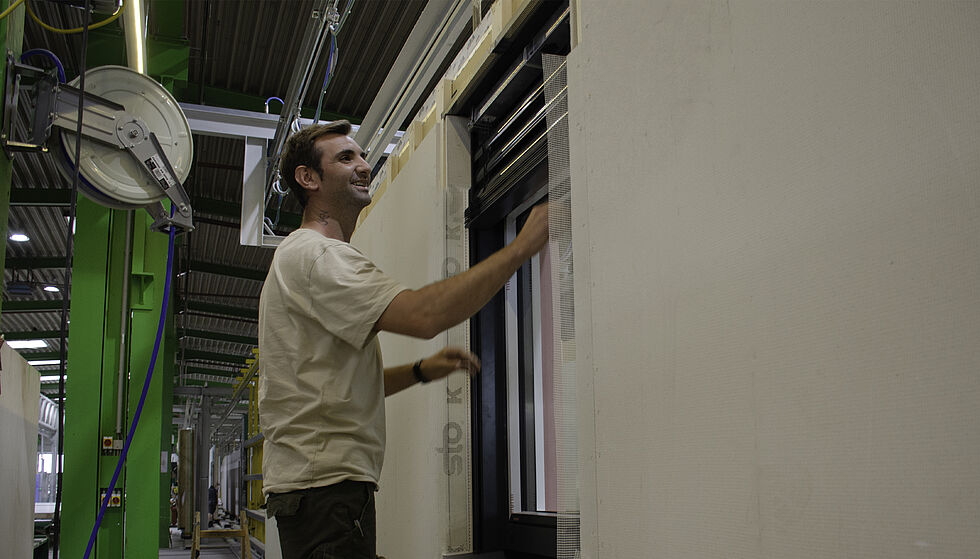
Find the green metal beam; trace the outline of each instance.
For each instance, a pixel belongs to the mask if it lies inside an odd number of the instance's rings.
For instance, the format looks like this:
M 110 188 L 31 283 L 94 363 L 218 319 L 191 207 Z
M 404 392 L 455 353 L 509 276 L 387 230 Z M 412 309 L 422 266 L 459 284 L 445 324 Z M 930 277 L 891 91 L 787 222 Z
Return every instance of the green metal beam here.
M 89 32 L 88 47 L 86 54 L 86 67 L 89 68 L 107 65 L 127 66 L 127 60 L 124 34 L 119 26 L 112 25 Z
M 17 188 L 11 190 L 10 199 L 10 206 L 45 206 L 54 207 L 69 206 L 71 189 L 59 188 L 53 189 L 31 188 Z M 192 206 L 193 210 L 235 220 L 240 220 L 241 214 L 241 203 L 192 196 Z M 303 215 L 289 212 L 281 212 L 280 217 L 280 224 L 285 227 L 296 228 L 301 224 Z
M 192 208 L 196 211 L 212 214 L 231 219 L 240 220 L 241 214 L 241 205 L 238 203 L 221 200 L 192 196 Z
M 244 267 L 218 264 L 193 259 L 190 263 L 190 270 L 195 271 L 231 277 L 262 281 L 266 278 L 267 271 Z M 8 256 L 6 260 L 6 268 L 12 270 L 24 270 L 51 269 L 64 268 L 65 260 L 64 256 L 44 257 L 18 257 Z
M 49 189 L 37 188 L 16 188 L 11 190 L 11 205 L 26 206 L 70 206 L 71 189 L 63 188 Z M 239 203 L 207 198 L 192 196 L 192 209 L 229 218 L 239 219 L 241 214 L 241 207 Z M 292 217 L 300 217 L 295 214 L 286 214 Z
M 231 317 L 243 318 L 257 320 L 258 318 L 258 311 L 253 309 L 216 304 L 191 300 L 186 302 L 188 310 L 192 311 L 230 316 Z
M 49 189 L 51 188 L 16 188 L 11 190 L 10 201 L 11 206 L 69 206 L 71 190 L 63 188 Z
M 204 261 L 192 260 L 190 263 L 190 271 L 202 272 L 231 277 L 261 281 L 265 280 L 267 273 L 263 270 L 218 264 Z
M 184 0 L 155 0 L 148 4 L 151 36 L 155 39 L 181 39 L 185 37 L 184 22 Z
M 253 337 L 236 335 L 217 332 L 190 329 L 183 330 L 184 335 L 191 337 L 220 341 L 252 345 L 257 345 L 257 338 Z M 7 338 L 11 340 L 16 338 Z
M 64 256 L 45 257 L 13 257 L 8 255 L 6 259 L 7 264 L 6 268 L 12 270 L 38 269 L 49 268 L 64 268 L 66 262 Z
M 32 353 L 22 352 L 21 355 L 27 360 L 49 360 L 56 359 L 60 360 L 61 356 L 59 351 L 52 351 L 50 352 L 36 352 Z
M 190 379 L 186 380 L 184 384 L 186 386 L 203 386 L 207 385 L 212 386 L 216 384 L 226 385 L 232 386 L 235 384 L 233 379 L 229 378 L 229 382 L 207 381 L 208 382 L 198 380 Z M 188 398 L 185 396 L 177 396 L 183 398 Z
M 146 38 L 145 46 L 146 52 L 147 75 L 155 79 L 169 89 L 177 82 L 186 82 L 188 77 L 187 71 L 190 50 L 188 40 L 179 38 L 168 38 L 151 36 Z M 89 45 L 86 58 L 87 68 L 107 65 L 127 66 L 125 39 L 122 29 L 117 26 L 110 26 L 90 32 Z M 184 13 L 182 8 L 178 8 L 180 14 Z
M 197 350 L 182 350 L 179 355 L 182 359 L 189 360 L 194 359 L 216 361 L 241 365 L 246 365 L 246 356 L 231 355 Z
M 3 302 L 3 312 L 33 312 L 60 311 L 62 307 L 62 302 L 58 300 L 42 301 L 25 301 L 7 300 Z
M 166 82 L 185 82 L 188 78 L 188 64 L 190 49 L 187 40 L 157 38 L 147 41 L 147 60 L 148 74 L 157 79 L 169 89 L 173 86 Z
M 200 374 L 211 375 L 228 376 L 230 379 L 241 374 L 237 371 L 231 371 L 220 369 L 205 368 L 201 367 L 188 366 L 185 371 L 187 374 Z
M 188 310 L 193 311 L 224 315 L 240 318 L 258 319 L 258 311 L 254 309 L 209 303 L 191 300 L 187 302 Z M 29 301 L 17 300 L 7 300 L 3 302 L 3 311 L 12 313 L 21 312 L 41 312 L 60 311 L 62 307 L 62 302 L 58 300 L 33 300 Z M 242 341 L 237 339 L 229 340 L 212 335 L 206 336 L 196 336 L 227 341 L 234 341 L 240 343 L 255 343 L 254 339 L 241 337 Z M 50 337 L 59 337 L 60 333 L 56 335 Z M 29 331 L 24 335 L 31 335 Z
M 42 339 L 60 338 L 62 332 L 55 330 L 47 330 L 43 331 L 23 331 L 7 332 L 3 333 L 3 336 L 6 341 Z

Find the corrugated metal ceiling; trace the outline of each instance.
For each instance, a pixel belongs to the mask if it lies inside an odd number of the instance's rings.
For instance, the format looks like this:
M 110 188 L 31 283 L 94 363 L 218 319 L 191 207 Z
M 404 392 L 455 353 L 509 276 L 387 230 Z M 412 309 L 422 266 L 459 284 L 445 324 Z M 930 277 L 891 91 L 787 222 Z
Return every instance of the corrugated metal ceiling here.
M 189 3 L 186 10 L 185 28 L 192 51 L 189 68 L 190 79 L 218 88 L 266 98 L 272 96 L 284 97 L 287 92 L 291 69 L 314 4 L 313 0 L 254 0 L 246 2 L 205 0 Z M 424 0 L 360 0 L 355 3 L 337 38 L 339 52 L 334 76 L 324 101 L 325 110 L 358 120 L 364 116 L 392 64 L 425 5 Z M 326 50 L 310 83 L 323 84 L 326 68 Z M 307 107 L 316 107 L 319 91 L 312 87 L 303 103 Z M 206 94 L 202 102 L 209 103 Z

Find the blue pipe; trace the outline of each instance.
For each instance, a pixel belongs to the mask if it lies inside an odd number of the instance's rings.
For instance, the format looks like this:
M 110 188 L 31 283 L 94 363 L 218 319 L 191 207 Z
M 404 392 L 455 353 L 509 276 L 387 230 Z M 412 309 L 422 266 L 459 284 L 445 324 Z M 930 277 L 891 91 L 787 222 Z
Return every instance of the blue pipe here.
M 327 87 L 331 78 L 333 72 L 334 58 L 336 47 L 336 39 L 334 34 L 330 32 L 330 42 L 328 48 L 328 57 L 325 76 L 321 89 L 321 94 L 319 98 L 313 121 L 314 124 L 318 123 L 323 100 L 325 96 Z
M 114 488 L 126 459 L 132 439 L 137 427 L 148 391 L 159 350 L 165 326 L 170 293 L 176 226 L 171 224 L 169 232 L 169 243 L 163 299 L 158 329 L 147 373 L 144 382 L 141 395 L 118 462 L 99 512 L 84 554 L 84 559 L 88 559 L 96 539 L 100 525 L 112 494 Z M 175 210 L 172 205 L 171 210 L 171 218 Z
M 30 57 L 36 55 L 43 55 L 51 59 L 57 68 L 60 83 L 66 83 L 66 76 L 64 68 L 58 57 L 52 52 L 48 50 L 39 48 L 34 49 L 31 49 L 21 54 L 21 62 L 25 62 Z
M 282 99 L 278 97 L 274 96 L 267 98 L 265 102 L 265 111 L 268 115 L 269 109 L 269 105 L 270 101 L 275 100 L 279 101 L 281 105 L 281 106 L 285 104 L 284 103 Z

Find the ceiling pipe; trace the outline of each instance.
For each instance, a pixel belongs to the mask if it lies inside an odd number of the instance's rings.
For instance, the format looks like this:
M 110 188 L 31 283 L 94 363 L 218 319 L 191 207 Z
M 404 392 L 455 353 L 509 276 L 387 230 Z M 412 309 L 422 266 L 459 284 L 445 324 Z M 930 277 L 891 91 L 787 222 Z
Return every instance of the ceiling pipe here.
M 388 151 L 379 148 L 389 144 L 394 138 L 399 126 L 408 118 L 417 101 L 429 93 L 426 88 L 460 36 L 468 29 L 472 16 L 468 0 L 429 0 L 390 70 L 354 137 L 355 141 L 368 152 L 367 162 L 373 167 Z
M 291 79 L 268 154 L 274 158 L 267 167 L 266 184 L 265 192 L 269 192 L 276 179 L 278 157 L 291 130 L 292 123 L 300 114 L 302 104 L 307 92 L 326 37 L 329 32 L 327 13 L 329 6 L 336 5 L 336 0 L 315 0 L 301 47 L 295 58 Z
M 128 67 L 141 74 L 146 74 L 145 27 L 144 4 L 143 0 L 127 0 L 123 8 L 125 41 L 126 47 Z

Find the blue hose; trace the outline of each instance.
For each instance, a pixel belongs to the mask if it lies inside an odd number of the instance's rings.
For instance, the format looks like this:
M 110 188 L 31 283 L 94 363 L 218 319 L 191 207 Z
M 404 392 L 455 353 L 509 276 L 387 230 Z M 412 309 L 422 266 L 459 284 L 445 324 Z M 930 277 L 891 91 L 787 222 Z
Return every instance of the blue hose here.
M 328 58 L 325 76 L 321 89 L 321 93 L 318 102 L 313 120 L 314 124 L 318 123 L 324 97 L 333 72 L 333 67 L 335 63 L 334 59 L 335 53 L 337 49 L 336 44 L 336 39 L 334 34 L 330 32 L 330 42 L 328 48 Z
M 60 83 L 66 83 L 66 74 L 63 65 L 55 54 L 49 50 L 38 48 L 31 49 L 21 54 L 21 62 L 25 62 L 30 57 L 36 55 L 43 55 L 51 59 L 57 68 Z
M 280 105 L 283 106 L 284 104 L 283 100 L 281 98 L 274 96 L 270 96 L 272 97 L 267 98 L 265 102 L 265 111 L 268 115 L 269 109 L 269 105 L 270 101 L 275 100 L 279 101 Z
M 173 261 L 176 226 L 171 224 L 169 232 L 169 243 L 163 299 L 158 329 L 146 377 L 143 386 L 141 395 L 118 462 L 99 512 L 84 554 L 84 559 L 88 559 L 95 542 L 102 519 L 106 510 L 114 488 L 126 459 L 132 439 L 137 427 L 148 391 L 159 350 L 165 326 L 171 285 L 171 276 Z M 172 218 L 174 209 L 172 205 L 171 212 Z

